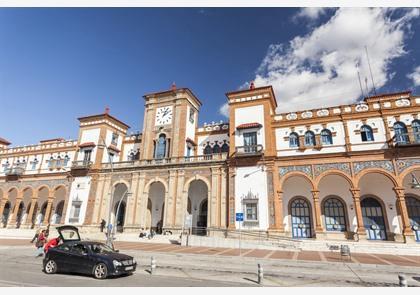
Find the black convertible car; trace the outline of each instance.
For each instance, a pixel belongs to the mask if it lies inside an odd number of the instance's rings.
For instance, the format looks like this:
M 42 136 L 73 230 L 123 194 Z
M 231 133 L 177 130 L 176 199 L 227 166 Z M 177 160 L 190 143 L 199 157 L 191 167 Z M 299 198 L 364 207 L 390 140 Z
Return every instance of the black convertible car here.
M 77 228 L 73 226 L 60 226 L 57 230 L 63 242 L 62 244 L 48 250 L 43 261 L 43 268 L 46 274 L 52 274 L 58 272 L 69 272 L 87 274 L 93 275 L 96 279 L 104 279 L 109 276 L 114 275 L 129 274 L 135 271 L 137 264 L 133 257 L 119 253 L 102 243 L 90 241 L 81 241 L 79 233 Z

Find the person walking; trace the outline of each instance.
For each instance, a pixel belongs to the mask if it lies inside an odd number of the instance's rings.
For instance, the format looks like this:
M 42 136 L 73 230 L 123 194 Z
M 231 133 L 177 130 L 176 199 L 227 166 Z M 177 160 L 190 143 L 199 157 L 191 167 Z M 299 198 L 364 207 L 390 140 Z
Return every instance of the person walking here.
M 42 229 L 37 229 L 31 241 L 29 242 L 32 243 L 37 240 L 38 237 L 41 230 Z
M 37 249 L 36 253 L 36 257 L 42 256 L 43 254 L 43 249 L 46 242 L 45 230 L 42 230 L 38 236 L 36 241 L 35 246 Z
M 102 218 L 100 225 L 100 229 L 102 233 L 106 225 L 106 221 L 103 219 Z

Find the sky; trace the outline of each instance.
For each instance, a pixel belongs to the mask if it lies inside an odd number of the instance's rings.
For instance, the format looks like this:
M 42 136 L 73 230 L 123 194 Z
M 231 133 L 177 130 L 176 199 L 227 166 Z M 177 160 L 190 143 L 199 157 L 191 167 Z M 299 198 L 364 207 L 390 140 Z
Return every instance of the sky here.
M 55 138 L 78 139 L 78 117 L 102 113 L 109 106 L 111 114 L 131 126 L 130 131 L 139 131 L 142 127 L 144 101 L 142 96 L 147 93 L 168 90 L 174 81 L 178 87 L 189 87 L 203 103 L 199 117 L 199 125 L 227 119 L 226 92 L 247 88 L 251 80 L 258 86 L 272 85 L 276 95 L 279 113 L 353 103 L 374 92 L 381 93 L 411 90 L 420 96 L 420 12 L 418 8 L 397 9 L 343 8 L 75 8 L 0 8 L 0 136 L 11 142 L 13 146 L 35 144 L 44 139 Z M 373 83 L 366 55 L 367 47 L 373 79 Z M 362 81 L 363 95 L 358 81 L 358 71 Z

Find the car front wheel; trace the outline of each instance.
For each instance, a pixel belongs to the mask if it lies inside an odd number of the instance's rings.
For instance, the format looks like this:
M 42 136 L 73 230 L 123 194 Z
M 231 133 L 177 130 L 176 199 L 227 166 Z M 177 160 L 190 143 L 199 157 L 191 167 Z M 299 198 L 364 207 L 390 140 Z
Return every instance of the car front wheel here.
M 95 278 L 98 279 L 105 279 L 107 276 L 107 266 L 103 263 L 99 263 L 94 267 L 94 271 L 93 273 Z
M 45 263 L 45 267 L 44 269 L 47 274 L 52 274 L 56 273 L 57 269 L 57 265 L 55 261 L 53 260 L 48 260 L 46 264 Z

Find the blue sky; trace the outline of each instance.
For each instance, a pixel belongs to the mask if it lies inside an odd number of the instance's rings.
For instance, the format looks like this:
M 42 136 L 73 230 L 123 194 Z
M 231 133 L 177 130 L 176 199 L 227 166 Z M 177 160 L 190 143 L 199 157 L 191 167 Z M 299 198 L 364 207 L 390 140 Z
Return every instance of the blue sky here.
M 419 33 L 420 18 L 417 10 L 369 10 L 365 12 L 335 9 L 251 8 L 155 8 L 28 8 L 22 9 L 0 8 L 0 104 L 2 121 L 0 135 L 16 145 L 33 144 L 43 139 L 59 137 L 76 139 L 78 130 L 77 117 L 100 113 L 109 105 L 112 114 L 131 126 L 133 131 L 141 129 L 143 113 L 143 94 L 168 89 L 174 80 L 178 87 L 189 87 L 203 102 L 199 123 L 225 120 L 223 105 L 226 101 L 225 93 L 246 86 L 246 81 L 255 80 L 258 86 L 273 84 L 279 103 L 279 112 L 292 110 L 296 107 L 316 107 L 353 102 L 361 95 L 354 65 L 358 63 L 362 78 L 367 76 L 364 45 L 368 46 L 378 92 L 397 91 L 411 89 L 418 93 L 420 82 L 420 50 Z M 352 23 L 352 19 L 371 29 L 362 30 Z

